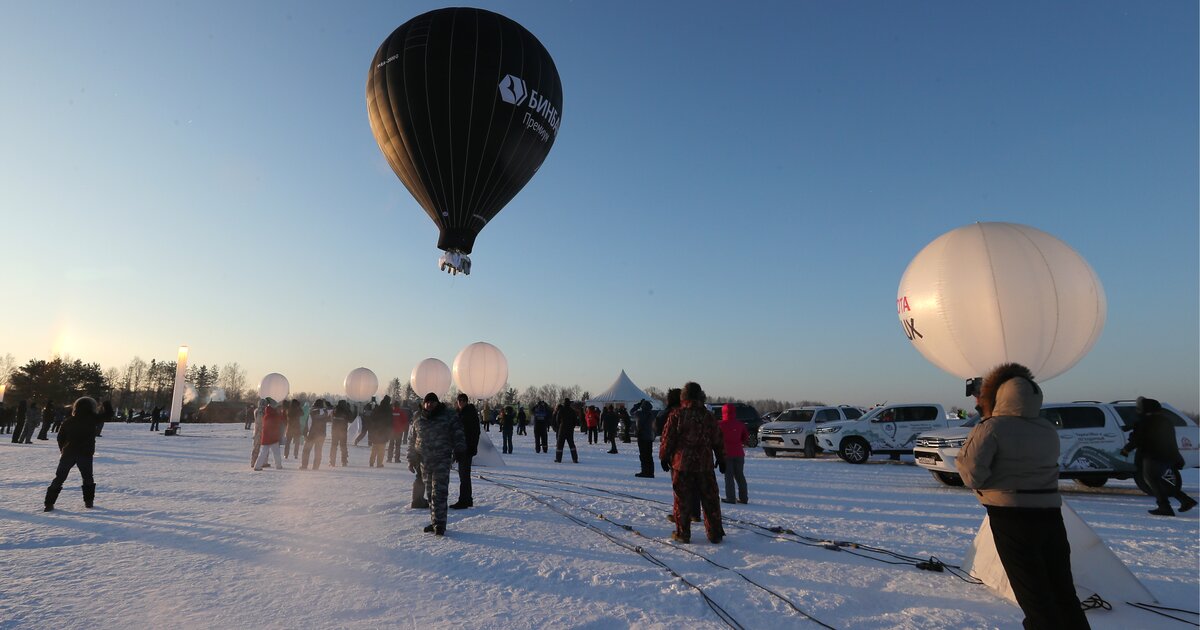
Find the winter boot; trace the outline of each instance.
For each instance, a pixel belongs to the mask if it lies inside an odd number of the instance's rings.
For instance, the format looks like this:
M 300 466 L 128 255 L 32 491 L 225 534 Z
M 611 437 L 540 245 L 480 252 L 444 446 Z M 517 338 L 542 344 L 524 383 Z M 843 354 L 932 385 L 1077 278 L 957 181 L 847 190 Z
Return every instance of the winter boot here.
M 93 508 L 95 494 L 96 484 L 84 484 L 82 487 L 84 501 L 86 508 Z
M 1174 510 L 1170 507 L 1169 502 L 1165 504 L 1160 504 L 1156 509 L 1147 511 L 1149 514 L 1161 516 L 1175 516 Z
M 411 509 L 429 509 L 429 503 L 424 500 L 419 501 L 414 501 L 410 506 Z
M 427 533 L 431 533 L 435 531 L 435 526 L 432 522 L 423 528 L 423 532 Z
M 445 536 L 446 526 L 443 524 L 439 524 L 435 526 L 434 533 L 437 536 Z
M 44 511 L 52 511 L 63 486 L 53 484 L 48 487 L 44 503 Z
M 690 536 L 686 536 L 678 532 L 672 532 L 671 539 L 677 542 L 686 544 L 690 544 Z
M 456 502 L 448 506 L 451 509 L 465 509 L 471 507 L 472 503 L 471 501 L 461 499 Z
M 1194 499 L 1185 495 L 1183 499 L 1181 499 L 1181 503 L 1179 508 L 1179 512 L 1186 512 L 1196 507 L 1198 502 Z
M 578 453 L 576 449 L 571 449 L 571 455 L 573 463 L 579 463 Z

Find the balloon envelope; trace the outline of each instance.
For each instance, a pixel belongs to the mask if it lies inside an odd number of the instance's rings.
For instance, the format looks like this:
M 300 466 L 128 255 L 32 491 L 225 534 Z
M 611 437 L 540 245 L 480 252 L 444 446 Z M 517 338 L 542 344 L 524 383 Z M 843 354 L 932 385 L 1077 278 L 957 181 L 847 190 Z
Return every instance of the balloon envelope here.
M 507 383 L 508 375 L 508 367 L 506 358 L 500 350 L 491 344 L 484 342 L 476 342 L 463 349 L 453 362 L 453 376 L 458 389 L 474 399 L 490 398 L 500 392 Z
M 344 386 L 347 397 L 351 400 L 356 401 L 366 401 L 376 395 L 379 383 L 377 377 L 374 372 L 362 366 L 351 371 L 344 380 Z
M 444 8 L 422 14 L 401 25 L 381 44 L 372 61 L 367 78 L 366 97 L 371 131 L 391 167 L 439 229 L 439 249 L 470 254 L 479 231 L 511 200 L 536 173 L 556 139 L 562 108 L 562 89 L 555 63 L 540 42 L 521 25 L 499 14 L 475 8 Z
M 423 397 L 429 393 L 434 393 L 442 400 L 450 389 L 451 379 L 450 368 L 441 360 L 434 358 L 427 358 L 419 363 L 413 370 L 410 377 L 410 383 L 414 391 L 418 396 Z
M 931 242 L 911 261 L 900 282 L 897 297 L 897 311 L 906 335 L 926 359 L 945 371 L 964 379 L 984 375 L 1001 362 L 1016 362 L 1027 366 L 1039 380 L 1048 380 L 1072 367 L 1093 347 L 1105 324 L 1106 298 L 1098 277 L 1087 262 L 1066 243 L 1036 228 L 1012 223 L 978 223 L 954 229 Z
M 287 379 L 282 374 L 276 373 L 270 373 L 263 377 L 259 384 L 258 394 L 260 399 L 271 398 L 278 402 L 285 400 L 288 396 L 290 391 L 290 385 Z

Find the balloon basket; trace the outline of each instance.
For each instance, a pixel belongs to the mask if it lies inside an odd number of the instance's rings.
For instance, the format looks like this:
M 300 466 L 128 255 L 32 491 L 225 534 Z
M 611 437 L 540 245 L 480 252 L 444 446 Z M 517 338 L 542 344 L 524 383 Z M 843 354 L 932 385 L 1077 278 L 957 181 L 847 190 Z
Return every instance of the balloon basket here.
M 439 258 L 439 269 L 453 275 L 460 273 L 464 275 L 470 275 L 471 261 L 468 255 L 458 252 L 452 251 L 448 251 Z

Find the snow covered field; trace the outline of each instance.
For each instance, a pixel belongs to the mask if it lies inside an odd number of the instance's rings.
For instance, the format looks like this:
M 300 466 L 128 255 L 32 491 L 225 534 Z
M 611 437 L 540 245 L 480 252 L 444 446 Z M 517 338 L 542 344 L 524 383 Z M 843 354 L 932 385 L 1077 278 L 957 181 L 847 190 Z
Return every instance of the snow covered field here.
M 367 469 L 368 449 L 351 447 L 351 467 L 303 471 L 290 459 L 283 470 L 250 471 L 250 432 L 237 425 L 187 425 L 181 437 L 164 437 L 141 425 L 111 424 L 98 441 L 96 509 L 83 509 L 77 472 L 73 471 L 54 512 L 42 513 L 42 500 L 58 457 L 54 441 L 22 446 L 0 440 L 0 628 L 430 628 L 715 628 L 729 625 L 748 628 L 818 628 L 805 614 L 835 628 L 1019 628 L 1021 611 L 990 591 L 945 572 L 922 571 L 889 555 L 848 547 L 832 551 L 805 539 L 848 541 L 913 557 L 961 564 L 985 512 L 968 491 L 941 486 L 909 460 L 852 466 L 833 457 L 768 459 L 756 448 L 747 457 L 750 505 L 723 505 L 728 536 L 722 545 L 709 545 L 694 524 L 692 546 L 671 544 L 669 476 L 639 479 L 635 444 L 622 444 L 617 456 L 577 435 L 582 463 L 554 464 L 552 455 L 533 453 L 532 435 L 518 436 L 504 468 L 476 468 L 475 508 L 451 512 L 446 538 L 422 533 L 429 511 L 409 509 L 411 477 L 404 464 Z M 1088 492 L 1064 481 L 1065 499 L 1164 605 L 1195 611 L 1200 600 L 1200 546 L 1196 511 L 1173 519 L 1147 515 L 1154 502 L 1126 481 Z M 1190 625 L 1114 603 L 1114 610 L 1088 612 L 1093 628 L 1183 628 Z M 1197 495 L 1198 475 L 1185 470 L 1185 488 Z M 758 526 L 787 528 L 796 534 L 774 534 Z M 452 473 L 450 500 L 457 499 L 457 475 Z

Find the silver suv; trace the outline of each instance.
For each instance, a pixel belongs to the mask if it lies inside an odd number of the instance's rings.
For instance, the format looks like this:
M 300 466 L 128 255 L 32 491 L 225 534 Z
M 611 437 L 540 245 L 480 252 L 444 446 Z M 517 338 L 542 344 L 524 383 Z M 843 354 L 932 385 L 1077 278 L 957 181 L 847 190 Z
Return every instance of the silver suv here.
M 859 408 L 847 406 L 807 406 L 786 409 L 773 421 L 763 425 L 759 430 L 758 435 L 759 442 L 768 457 L 774 457 L 780 451 L 802 452 L 805 457 L 814 457 L 820 450 L 814 436 L 814 430 L 817 425 L 832 422 L 857 419 L 863 415 L 863 411 Z

